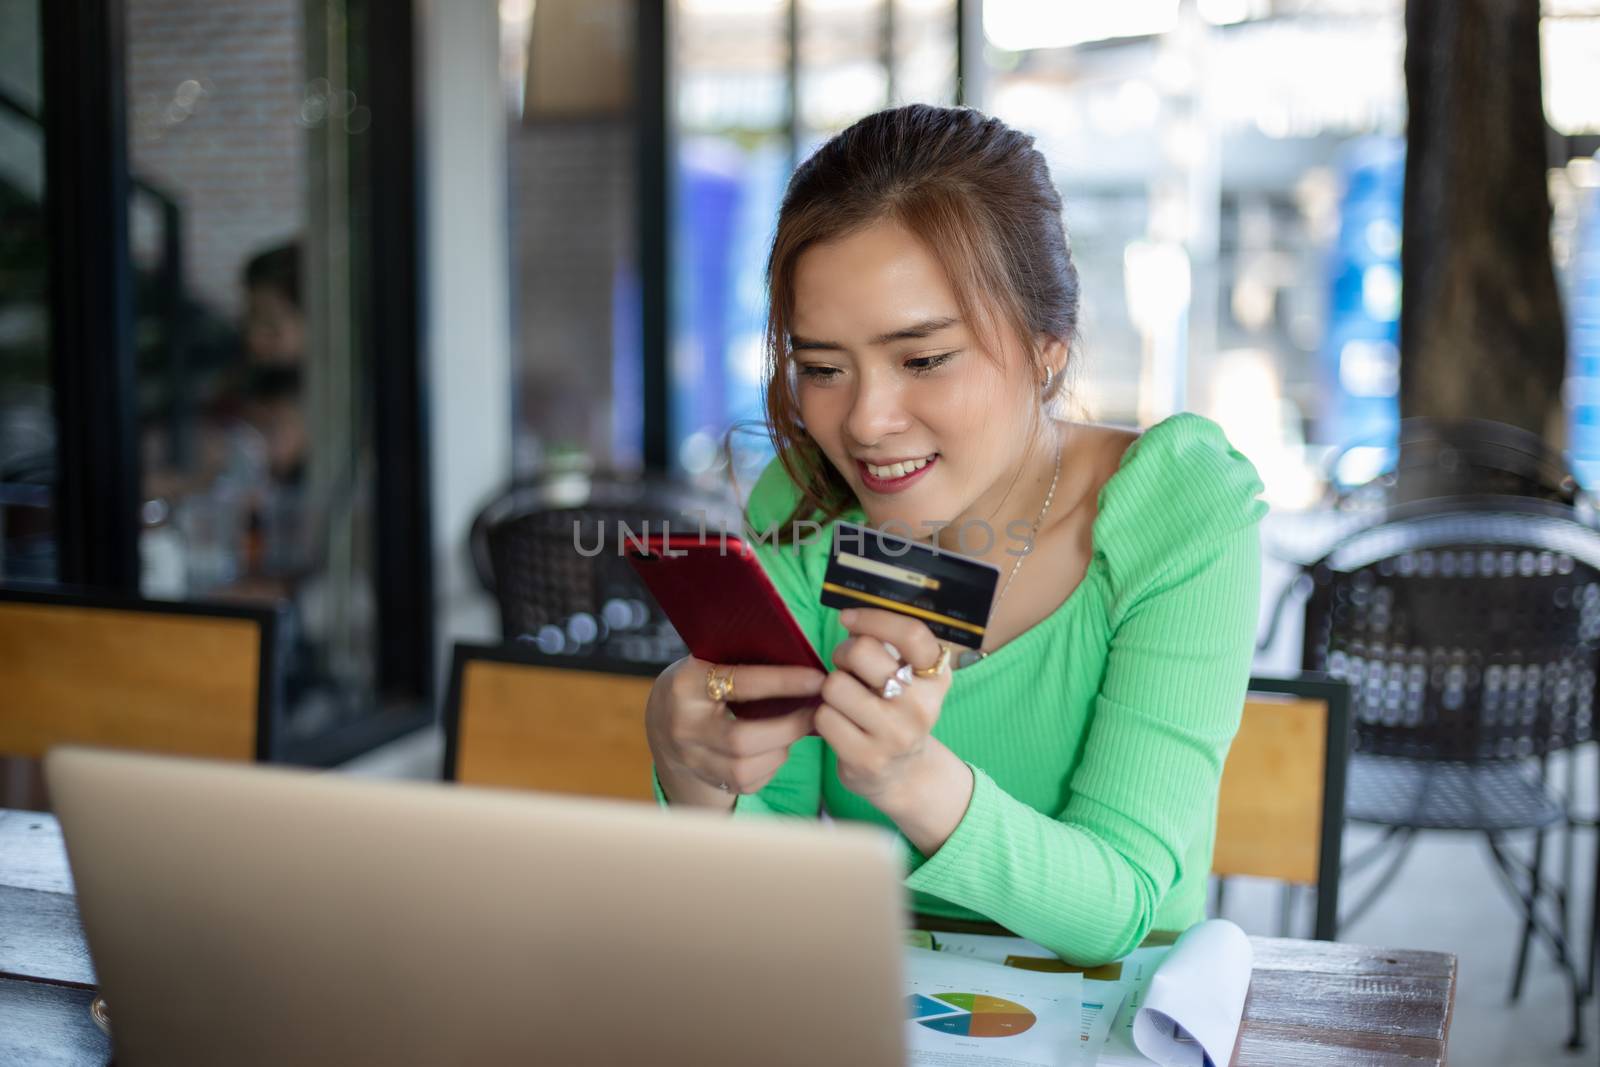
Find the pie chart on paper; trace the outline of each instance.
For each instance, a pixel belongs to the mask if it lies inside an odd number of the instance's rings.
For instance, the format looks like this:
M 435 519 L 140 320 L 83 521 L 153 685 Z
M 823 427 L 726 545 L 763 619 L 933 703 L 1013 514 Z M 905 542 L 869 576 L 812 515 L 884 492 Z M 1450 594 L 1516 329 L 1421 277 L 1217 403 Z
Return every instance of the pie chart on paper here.
M 954 1036 L 976 1038 L 997 1038 L 1018 1035 L 1030 1029 L 1036 1021 L 1034 1013 L 1024 1006 L 1008 1000 L 983 994 L 950 992 L 930 995 L 912 994 L 908 999 L 909 1018 L 925 1028 Z

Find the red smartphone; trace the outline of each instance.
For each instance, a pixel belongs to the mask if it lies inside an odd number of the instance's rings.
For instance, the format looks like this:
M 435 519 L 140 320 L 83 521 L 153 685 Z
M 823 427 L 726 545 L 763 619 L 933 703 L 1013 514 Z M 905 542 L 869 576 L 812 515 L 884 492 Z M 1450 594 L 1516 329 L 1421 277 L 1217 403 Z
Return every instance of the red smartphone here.
M 695 657 L 720 665 L 766 665 L 807 666 L 823 672 L 826 668 L 762 568 L 752 549 L 736 536 L 703 540 L 697 535 L 657 535 L 626 543 L 624 554 Z M 729 709 L 740 718 L 769 718 L 819 704 L 819 697 L 772 698 L 729 702 Z

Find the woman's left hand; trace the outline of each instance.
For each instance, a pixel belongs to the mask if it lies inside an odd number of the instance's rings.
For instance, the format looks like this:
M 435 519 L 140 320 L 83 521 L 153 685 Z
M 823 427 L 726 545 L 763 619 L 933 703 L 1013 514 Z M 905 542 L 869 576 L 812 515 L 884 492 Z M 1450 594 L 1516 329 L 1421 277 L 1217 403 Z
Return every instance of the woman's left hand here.
M 936 676 L 913 676 L 896 697 L 882 697 L 884 684 L 905 662 L 916 668 L 932 667 L 941 657 L 942 644 L 922 621 L 880 609 L 862 608 L 843 611 L 840 620 L 852 636 L 836 646 L 833 659 L 835 668 L 823 682 L 814 726 L 836 754 L 839 781 L 850 791 L 875 802 L 912 787 L 922 772 L 927 771 L 944 747 L 929 734 L 939 717 L 952 677 L 949 665 Z M 896 661 L 885 642 L 900 653 Z

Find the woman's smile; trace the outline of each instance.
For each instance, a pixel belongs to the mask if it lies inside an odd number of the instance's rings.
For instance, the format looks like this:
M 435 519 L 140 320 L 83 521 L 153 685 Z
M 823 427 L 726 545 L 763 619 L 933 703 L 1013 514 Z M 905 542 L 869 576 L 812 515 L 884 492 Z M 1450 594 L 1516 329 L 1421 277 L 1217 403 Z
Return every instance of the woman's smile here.
M 921 480 L 932 470 L 938 459 L 938 452 L 922 456 L 883 464 L 870 463 L 858 458 L 855 465 L 861 481 L 869 491 L 881 494 L 892 494 L 904 491 Z

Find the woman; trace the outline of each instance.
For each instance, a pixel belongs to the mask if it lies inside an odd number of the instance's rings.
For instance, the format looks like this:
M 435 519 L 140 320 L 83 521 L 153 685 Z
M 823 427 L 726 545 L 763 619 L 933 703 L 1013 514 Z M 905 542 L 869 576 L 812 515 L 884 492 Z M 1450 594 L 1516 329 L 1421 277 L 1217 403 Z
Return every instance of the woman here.
M 656 681 L 646 721 L 663 803 L 749 813 L 864 820 L 892 827 L 906 843 L 907 884 L 919 913 L 994 921 L 1082 965 L 1127 954 L 1153 929 L 1180 929 L 1202 918 L 1221 770 L 1241 712 L 1253 642 L 1259 584 L 1259 479 L 1212 422 L 1179 414 L 1139 435 L 1051 416 L 1072 362 L 1079 294 L 1055 189 L 1032 139 L 974 111 L 915 105 L 868 116 L 827 143 L 792 176 L 781 210 L 770 260 L 768 423 L 779 454 L 752 490 L 747 517 L 756 531 L 810 517 L 911 530 L 997 565 L 1002 576 L 979 658 L 958 669 L 923 622 L 873 608 L 838 612 L 818 604 L 830 537 L 757 548 L 764 567 L 830 671 L 679 660 Z M 724 700 L 813 695 L 817 706 L 771 721 L 733 721 Z

